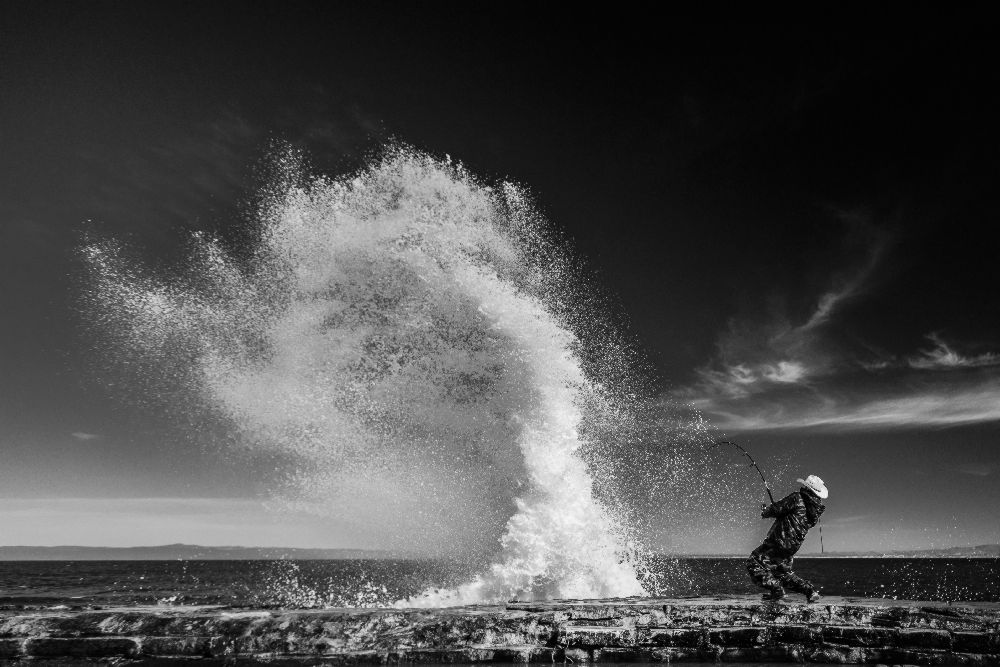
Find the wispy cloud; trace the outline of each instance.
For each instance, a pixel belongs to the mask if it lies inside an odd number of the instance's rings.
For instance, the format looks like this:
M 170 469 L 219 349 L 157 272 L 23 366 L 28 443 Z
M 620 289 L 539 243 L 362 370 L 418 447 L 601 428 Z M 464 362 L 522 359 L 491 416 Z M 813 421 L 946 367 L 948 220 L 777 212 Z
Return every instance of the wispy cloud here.
M 926 336 L 935 346 L 928 350 L 921 350 L 920 355 L 910 358 L 906 361 L 910 367 L 923 370 L 947 370 L 1000 365 L 1000 354 L 990 352 L 972 356 L 965 356 L 956 351 L 953 347 L 947 344 L 938 334 L 933 333 Z
M 867 245 L 862 264 L 834 277 L 831 287 L 818 298 L 815 309 L 805 324 L 799 328 L 803 333 L 827 323 L 834 315 L 840 306 L 865 293 L 870 279 L 884 254 L 890 238 L 887 234 L 882 233 L 873 235 Z
M 697 382 L 674 392 L 674 396 L 698 409 L 718 427 L 734 432 L 783 429 L 868 430 L 922 427 L 944 427 L 1000 421 L 1000 352 L 967 351 L 934 332 L 926 337 L 932 346 L 908 355 L 898 350 L 890 353 L 872 346 L 853 333 L 843 307 L 848 303 L 874 293 L 875 278 L 892 237 L 857 219 L 865 249 L 849 267 L 829 278 L 826 289 L 815 299 L 813 308 L 796 323 L 779 308 L 755 309 L 758 318 L 733 319 L 719 339 L 717 357 L 697 371 Z
M 678 397 L 687 400 L 748 397 L 777 388 L 799 385 L 808 386 L 817 379 L 839 371 L 845 365 L 857 368 L 856 358 L 849 359 L 828 340 L 824 326 L 832 321 L 844 305 L 868 293 L 872 277 L 889 246 L 890 235 L 873 227 L 859 217 L 840 213 L 838 217 L 861 231 L 863 252 L 855 254 L 861 258 L 828 278 L 828 288 L 815 298 L 813 309 L 797 323 L 774 305 L 765 311 L 768 316 L 758 319 L 734 319 L 718 341 L 716 358 L 696 371 L 699 380 L 695 385 L 678 391 Z
M 992 475 L 996 470 L 995 466 L 979 463 L 968 463 L 966 464 L 962 464 L 956 467 L 956 470 L 961 473 L 981 477 L 986 477 Z
M 701 381 L 700 386 L 694 390 L 689 390 L 688 397 L 707 392 L 731 398 L 746 396 L 761 390 L 763 384 L 769 383 L 784 384 L 797 384 L 806 380 L 809 370 L 799 361 L 783 361 L 773 363 L 767 362 L 752 365 L 741 363 L 725 367 L 721 369 L 704 368 L 697 371 Z
M 984 381 L 957 386 L 946 384 L 910 390 L 905 386 L 873 396 L 854 398 L 817 391 L 793 401 L 782 397 L 758 397 L 753 403 L 707 399 L 694 402 L 694 406 L 707 414 L 719 428 L 740 431 L 810 429 L 837 430 L 873 430 L 893 428 L 930 427 L 947 427 L 1000 421 L 1000 378 L 991 378 Z
M 891 359 L 880 359 L 872 361 L 859 361 L 858 363 L 859 367 L 866 371 L 875 372 L 883 371 L 894 367 L 896 363 Z
M 807 374 L 807 370 L 804 365 L 798 362 L 790 361 L 779 361 L 776 365 L 764 370 L 764 377 L 771 382 L 782 383 L 797 383 L 804 379 Z

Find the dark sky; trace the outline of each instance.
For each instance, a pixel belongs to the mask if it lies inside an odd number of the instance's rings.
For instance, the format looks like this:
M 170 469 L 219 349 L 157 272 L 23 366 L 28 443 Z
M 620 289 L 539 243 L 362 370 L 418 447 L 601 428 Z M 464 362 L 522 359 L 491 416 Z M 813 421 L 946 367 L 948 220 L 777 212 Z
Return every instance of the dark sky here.
M 696 406 L 722 434 L 749 444 L 764 467 L 785 471 L 778 490 L 792 490 L 795 476 L 818 473 L 832 489 L 826 539 L 838 550 L 1000 542 L 1000 279 L 997 272 L 998 83 L 993 27 L 976 21 L 842 28 L 801 25 L 684 24 L 626 11 L 616 16 L 522 5 L 339 3 L 333 6 L 281 3 L 35 3 L 0 0 L 0 488 L 0 543 L 263 542 L 346 546 L 351 534 L 265 518 L 251 468 L 214 455 L 169 420 L 94 378 L 94 342 L 80 322 L 78 249 L 85 230 L 127 240 L 155 262 L 178 262 L 192 230 L 238 238 L 262 159 L 277 140 L 302 147 L 316 170 L 335 174 L 357 167 L 372 150 L 391 137 L 463 161 L 474 173 L 524 183 L 616 300 L 630 331 L 664 378 L 664 396 Z M 129 498 L 129 532 L 93 532 L 116 503 L 108 498 Z M 271 521 L 274 533 L 241 533 L 239 523 Z

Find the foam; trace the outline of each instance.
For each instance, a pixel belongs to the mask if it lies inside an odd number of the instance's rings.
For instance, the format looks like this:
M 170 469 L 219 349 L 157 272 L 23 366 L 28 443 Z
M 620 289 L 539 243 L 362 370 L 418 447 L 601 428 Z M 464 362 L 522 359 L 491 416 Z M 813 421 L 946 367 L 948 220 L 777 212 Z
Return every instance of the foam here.
M 519 599 L 615 597 L 644 594 L 628 551 L 625 525 L 594 490 L 594 461 L 581 453 L 588 443 L 580 426 L 597 415 L 621 413 L 616 394 L 584 369 L 578 327 L 566 316 L 578 283 L 572 264 L 523 190 L 508 183 L 486 186 L 459 165 L 398 146 L 358 173 L 335 179 L 302 177 L 288 159 L 282 182 L 260 205 L 258 242 L 237 261 L 218 240 L 196 235 L 189 266 L 169 277 L 134 267 L 115 243 L 92 244 L 84 250 L 97 278 L 92 298 L 119 344 L 150 371 L 169 376 L 227 418 L 248 447 L 272 451 L 296 461 L 295 472 L 275 493 L 287 507 L 353 521 L 385 546 L 483 559 L 490 564 L 475 580 L 454 589 L 430 591 L 397 604 L 434 606 Z M 627 364 L 613 344 L 604 347 L 603 368 Z

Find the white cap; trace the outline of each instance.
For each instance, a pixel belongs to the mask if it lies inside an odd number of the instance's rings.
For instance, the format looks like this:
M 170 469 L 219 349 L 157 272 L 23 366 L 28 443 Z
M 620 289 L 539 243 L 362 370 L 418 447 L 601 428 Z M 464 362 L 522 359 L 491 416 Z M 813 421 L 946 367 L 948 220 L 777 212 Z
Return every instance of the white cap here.
M 815 475 L 810 475 L 803 479 L 797 479 L 797 481 L 815 493 L 820 499 L 825 499 L 829 496 L 829 492 L 822 479 Z

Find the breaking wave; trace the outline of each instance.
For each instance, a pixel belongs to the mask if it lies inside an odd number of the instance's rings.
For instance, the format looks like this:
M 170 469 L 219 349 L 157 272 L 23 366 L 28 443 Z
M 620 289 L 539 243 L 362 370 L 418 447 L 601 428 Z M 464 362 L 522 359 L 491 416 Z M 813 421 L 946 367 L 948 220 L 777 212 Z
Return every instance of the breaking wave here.
M 461 586 L 427 592 L 396 604 L 441 605 L 521 599 L 614 597 L 644 594 L 623 510 L 598 491 L 614 453 L 602 458 L 600 435 L 631 419 L 620 386 L 633 360 L 587 290 L 565 246 L 533 207 L 527 192 L 512 184 L 487 185 L 458 164 L 396 146 L 358 172 L 339 178 L 309 177 L 291 151 L 279 158 L 279 176 L 260 202 L 252 244 L 233 253 L 219 240 L 196 234 L 186 266 L 168 275 L 137 265 L 116 242 L 92 242 L 83 250 L 96 278 L 88 298 L 103 329 L 143 371 L 179 385 L 232 424 L 249 447 L 295 462 L 274 493 L 285 507 L 330 517 L 387 547 L 413 552 L 459 555 L 482 563 L 481 573 Z

